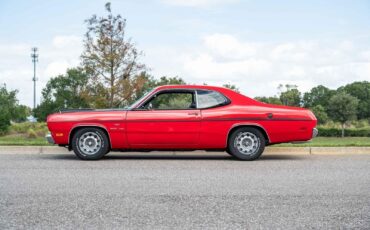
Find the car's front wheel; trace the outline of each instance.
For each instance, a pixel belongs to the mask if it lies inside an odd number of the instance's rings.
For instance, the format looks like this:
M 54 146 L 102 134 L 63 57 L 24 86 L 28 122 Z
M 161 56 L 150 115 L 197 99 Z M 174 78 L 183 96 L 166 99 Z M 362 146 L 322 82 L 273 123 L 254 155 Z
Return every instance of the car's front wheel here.
M 89 128 L 83 128 L 78 130 L 74 135 L 72 139 L 72 148 L 77 157 L 84 160 L 97 160 L 101 158 L 108 153 L 109 149 L 109 140 L 105 132 L 100 129 L 96 128 L 92 128 L 88 127 Z
M 235 130 L 230 136 L 228 142 L 228 151 L 239 160 L 254 160 L 260 157 L 264 150 L 266 142 L 264 137 L 262 133 L 258 129 L 251 127 L 242 127 Z

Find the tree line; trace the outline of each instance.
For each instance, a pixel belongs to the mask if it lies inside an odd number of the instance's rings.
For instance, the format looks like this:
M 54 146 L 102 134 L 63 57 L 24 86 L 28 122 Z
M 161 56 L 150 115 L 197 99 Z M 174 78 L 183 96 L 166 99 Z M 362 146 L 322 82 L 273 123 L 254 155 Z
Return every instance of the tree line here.
M 361 82 L 354 82 L 338 88 L 334 90 L 321 85 L 314 87 L 310 91 L 303 94 L 298 90 L 296 85 L 281 85 L 277 88 L 281 91 L 277 96 L 269 97 L 256 97 L 257 100 L 268 103 L 282 105 L 305 107 L 311 109 L 317 118 L 319 124 L 324 124 L 330 121 L 340 122 L 342 130 L 342 136 L 344 136 L 344 132 L 345 124 L 357 119 L 362 120 L 370 120 L 370 82 L 366 81 Z
M 139 98 L 150 89 L 159 85 L 172 84 L 187 84 L 182 78 L 164 76 L 158 79 L 148 73 L 149 69 L 139 60 L 143 53 L 137 49 L 134 43 L 126 34 L 126 20 L 119 15 L 113 15 L 109 2 L 105 5 L 106 15 L 102 16 L 93 15 L 85 21 L 86 25 L 86 32 L 84 38 L 80 66 L 69 69 L 63 74 L 50 78 L 42 92 L 42 101 L 33 112 L 39 121 L 44 121 L 47 115 L 64 108 L 123 108 Z M 341 123 L 343 129 L 346 122 L 356 119 L 370 119 L 370 82 L 365 81 L 348 84 L 333 90 L 321 85 L 313 88 L 308 92 L 302 94 L 295 85 L 282 85 L 278 87 L 279 95 L 271 97 L 256 97 L 256 99 L 267 103 L 310 108 L 316 115 L 320 124 L 333 120 Z M 6 130 L 11 121 L 23 121 L 31 112 L 30 108 L 18 104 L 16 97 L 17 91 L 7 91 L 6 85 L 0 87 L 0 132 Z M 237 85 L 225 84 L 224 86 L 238 91 Z

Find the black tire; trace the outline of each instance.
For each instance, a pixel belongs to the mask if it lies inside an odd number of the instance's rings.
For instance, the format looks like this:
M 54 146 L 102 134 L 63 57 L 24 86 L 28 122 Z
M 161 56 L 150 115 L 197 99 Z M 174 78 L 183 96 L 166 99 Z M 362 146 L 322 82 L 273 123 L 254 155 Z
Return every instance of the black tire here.
M 83 160 L 96 160 L 100 159 L 109 152 L 110 148 L 109 140 L 105 132 L 98 128 L 89 127 L 80 129 L 73 135 L 72 140 L 72 148 L 74 152 L 77 157 Z M 89 143 L 93 143 L 90 147 Z
M 228 140 L 228 151 L 235 157 L 240 160 L 251 161 L 259 158 L 263 152 L 265 147 L 266 142 L 265 138 L 261 132 L 257 129 L 252 127 L 241 127 L 232 132 Z

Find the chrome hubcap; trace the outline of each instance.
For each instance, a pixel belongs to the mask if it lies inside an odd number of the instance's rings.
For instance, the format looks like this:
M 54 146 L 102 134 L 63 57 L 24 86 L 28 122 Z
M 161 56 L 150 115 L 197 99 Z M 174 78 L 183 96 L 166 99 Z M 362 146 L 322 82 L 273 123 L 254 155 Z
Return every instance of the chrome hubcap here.
M 250 132 L 240 132 L 237 136 L 234 141 L 234 147 L 237 148 L 239 152 L 245 155 L 251 155 L 255 153 L 256 153 L 260 146 L 260 141 L 256 135 Z
M 93 155 L 95 154 L 100 150 L 102 145 L 102 141 L 101 137 L 97 134 L 93 132 L 85 132 L 80 138 L 78 144 L 81 151 L 83 153 L 87 155 Z

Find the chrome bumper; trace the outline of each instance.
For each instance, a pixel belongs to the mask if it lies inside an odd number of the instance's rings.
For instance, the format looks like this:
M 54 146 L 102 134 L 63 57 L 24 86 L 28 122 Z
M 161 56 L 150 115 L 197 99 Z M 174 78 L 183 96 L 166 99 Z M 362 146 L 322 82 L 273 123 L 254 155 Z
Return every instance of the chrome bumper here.
M 313 138 L 317 137 L 318 135 L 318 129 L 317 128 L 313 128 L 312 137 Z
M 48 142 L 48 143 L 52 144 L 56 144 L 55 143 L 51 134 L 50 133 L 45 136 L 45 137 Z

